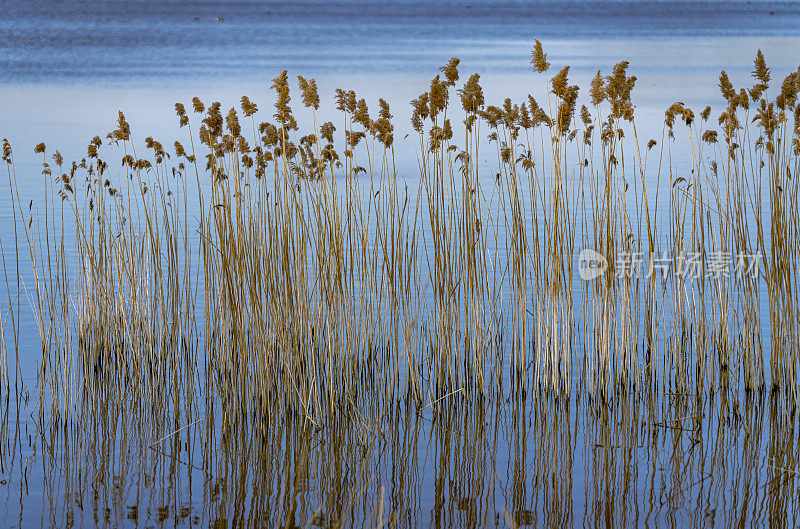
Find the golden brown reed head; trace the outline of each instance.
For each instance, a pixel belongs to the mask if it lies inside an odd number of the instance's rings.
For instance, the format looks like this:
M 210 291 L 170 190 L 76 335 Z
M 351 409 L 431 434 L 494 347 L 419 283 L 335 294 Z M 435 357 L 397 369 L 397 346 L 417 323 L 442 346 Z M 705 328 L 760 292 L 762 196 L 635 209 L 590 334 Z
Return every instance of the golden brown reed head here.
M 614 66 L 612 70 L 612 74 L 606 77 L 605 94 L 611 106 L 611 115 L 615 118 L 629 121 L 633 121 L 634 115 L 634 106 L 631 100 L 631 94 L 637 79 L 636 76 L 627 76 L 628 61 L 621 61 Z
M 428 104 L 428 94 L 426 91 L 410 102 L 413 110 L 411 119 L 411 123 L 414 130 L 418 132 L 422 132 L 422 122 L 427 118 L 429 113 Z
M 258 111 L 258 107 L 256 103 L 252 102 L 247 96 L 242 96 L 241 101 L 241 106 L 243 113 L 246 117 L 250 117 L 254 115 Z
M 232 107 L 229 111 L 226 117 L 226 128 L 234 138 L 241 136 L 241 128 L 236 110 Z
M 445 78 L 445 83 L 451 87 L 455 85 L 459 78 L 458 66 L 460 62 L 459 58 L 454 57 L 449 60 L 448 64 L 439 68 L 439 70 L 444 74 Z
M 718 85 L 725 100 L 729 103 L 736 97 L 736 93 L 727 73 L 725 70 L 722 70 L 720 74 L 719 81 Z
M 712 144 L 717 142 L 717 131 L 713 130 L 707 130 L 703 132 L 702 139 L 704 142 Z
M 353 114 L 353 118 L 354 122 L 361 124 L 365 129 L 370 129 L 370 119 L 367 105 L 365 99 L 362 98 L 357 101 L 355 112 Z
M 547 62 L 547 55 L 543 52 L 543 48 L 541 43 L 538 39 L 534 39 L 535 43 L 534 48 L 531 54 L 532 56 L 530 63 L 533 67 L 534 71 L 541 73 L 546 72 L 549 68 L 551 63 Z
M 592 79 L 589 92 L 591 97 L 592 104 L 596 106 L 600 105 L 606 98 L 605 81 L 603 76 L 601 75 L 601 71 L 598 69 L 593 79 Z
M 306 80 L 302 75 L 298 75 L 298 81 L 302 94 L 301 99 L 304 105 L 315 110 L 319 109 L 320 100 L 315 79 Z
M 461 90 L 457 90 L 461 100 L 463 109 L 468 113 L 475 113 L 484 106 L 484 97 L 482 88 L 479 83 L 480 75 L 476 73 L 471 75 Z
M 6 138 L 3 138 L 2 144 L 2 160 L 9 164 L 12 162 L 12 158 L 13 152 L 10 144 Z
M 118 127 L 116 136 L 118 140 L 119 139 L 126 141 L 130 140 L 130 136 L 131 132 L 130 130 L 130 126 L 126 120 L 124 115 L 122 111 L 119 111 L 118 116 Z
M 431 82 L 430 89 L 428 93 L 428 106 L 430 119 L 435 120 L 440 111 L 444 110 L 447 105 L 448 97 L 448 85 L 445 81 L 441 81 L 439 75 L 437 74 Z
M 552 89 L 551 92 L 555 95 L 560 98 L 564 98 L 566 94 L 568 86 L 568 75 L 570 67 L 565 65 L 551 80 Z
M 179 118 L 179 126 L 182 127 L 186 126 L 189 123 L 187 114 L 184 106 L 182 103 L 176 102 L 175 107 L 176 112 Z
M 766 62 L 762 51 L 759 49 L 754 60 L 754 69 L 751 73 L 752 77 L 758 82 L 748 91 L 753 102 L 757 101 L 768 88 L 771 77 L 771 70 L 766 66 Z
M 205 111 L 205 107 L 201 100 L 197 97 L 193 97 L 192 101 L 193 109 L 195 113 L 201 114 Z

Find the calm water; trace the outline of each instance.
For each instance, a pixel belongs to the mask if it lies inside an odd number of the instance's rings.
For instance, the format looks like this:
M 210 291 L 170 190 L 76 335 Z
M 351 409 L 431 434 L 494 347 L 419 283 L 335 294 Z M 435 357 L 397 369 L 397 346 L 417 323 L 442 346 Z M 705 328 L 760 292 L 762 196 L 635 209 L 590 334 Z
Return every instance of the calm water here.
M 196 96 L 233 105 L 244 93 L 265 105 L 272 97 L 266 91 L 269 81 L 282 69 L 318 78 L 321 95 L 329 101 L 334 88 L 356 88 L 369 102 L 383 96 L 392 104 L 398 123 L 407 126 L 408 101 L 424 90 L 437 68 L 453 56 L 461 57 L 461 73 L 481 72 L 489 101 L 523 97 L 543 84 L 527 68 L 533 36 L 543 41 L 554 65 L 571 64 L 572 79 L 583 86 L 598 67 L 606 71 L 619 60 L 630 60 L 632 73 L 640 77 L 635 94 L 639 117 L 660 124 L 664 107 L 677 99 L 693 106 L 719 102 L 716 84 L 719 70 L 727 68 L 735 84 L 748 82 L 755 49 L 763 48 L 770 65 L 780 77 L 795 69 L 800 6 L 790 2 L 604 2 L 443 2 L 401 2 L 382 5 L 360 2 L 133 2 L 3 2 L 0 23 L 0 133 L 18 145 L 20 163 L 28 159 L 29 147 L 42 140 L 65 151 L 83 148 L 89 137 L 111 128 L 118 108 L 124 110 L 137 131 L 157 137 L 175 136 L 172 103 Z
M 205 436 L 199 424 L 169 439 L 164 458 L 148 447 L 126 447 L 122 432 L 135 427 L 119 417 L 89 429 L 100 433 L 67 457 L 58 450 L 75 431 L 67 429 L 39 437 L 35 417 L 36 373 L 40 356 L 39 335 L 28 311 L 21 328 L 21 384 L 31 399 L 12 403 L 5 421 L 10 468 L 0 469 L 0 521 L 6 526 L 64 525 L 66 520 L 81 526 L 161 526 L 230 524 L 255 516 L 269 526 L 285 524 L 290 511 L 297 525 L 329 525 L 334 518 L 369 528 L 390 519 L 407 526 L 707 526 L 760 525 L 767 521 L 797 520 L 795 425 L 782 423 L 759 399 L 732 410 L 718 400 L 699 402 L 666 394 L 649 403 L 633 399 L 599 417 L 583 403 L 549 404 L 538 412 L 530 402 L 513 402 L 441 417 L 398 410 L 395 417 L 374 419 L 387 433 L 375 438 L 367 457 L 352 431 L 337 437 L 299 436 L 283 443 L 249 443 L 243 452 Z M 477 0 L 435 3 L 412 1 L 383 4 L 360 2 L 148 2 L 136 0 L 102 4 L 86 1 L 0 2 L 0 135 L 13 143 L 23 198 L 40 194 L 40 161 L 31 150 L 41 140 L 70 159 L 83 157 L 88 139 L 114 129 L 117 110 L 123 109 L 138 139 L 152 135 L 167 145 L 181 138 L 172 104 L 195 97 L 233 107 L 246 94 L 266 109 L 271 103 L 270 80 L 282 70 L 317 78 L 322 98 L 321 119 L 333 118 L 332 90 L 353 88 L 373 106 L 380 96 L 391 102 L 400 138 L 408 131 L 409 101 L 425 90 L 436 69 L 454 55 L 461 58 L 462 78 L 479 71 L 489 104 L 543 90 L 543 80 L 528 69 L 532 37 L 540 38 L 554 66 L 571 65 L 571 81 L 585 87 L 598 67 L 605 72 L 624 58 L 638 79 L 634 95 L 640 136 L 659 137 L 664 109 L 677 99 L 698 110 L 708 104 L 721 106 L 717 81 L 720 69 L 727 69 L 736 85 L 749 85 L 754 51 L 761 48 L 779 80 L 800 65 L 800 3 L 767 1 L 669 2 L 603 1 L 482 2 Z M 13 238 L 9 197 L 0 195 L 0 232 L 6 259 L 14 259 L 7 242 Z M 411 140 L 397 142 L 400 175 L 413 180 L 417 162 Z M 283 423 L 266 437 L 290 438 Z M 175 456 L 204 469 L 175 462 Z

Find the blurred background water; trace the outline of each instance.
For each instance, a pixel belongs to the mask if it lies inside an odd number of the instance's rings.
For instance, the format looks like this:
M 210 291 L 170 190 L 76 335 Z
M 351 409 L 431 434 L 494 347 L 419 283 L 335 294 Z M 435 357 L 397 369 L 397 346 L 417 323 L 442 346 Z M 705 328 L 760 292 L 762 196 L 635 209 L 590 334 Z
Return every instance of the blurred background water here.
M 330 111 L 333 88 L 354 88 L 374 106 L 379 96 L 389 100 L 401 131 L 408 130 L 409 100 L 426 89 L 437 68 L 453 56 L 460 56 L 462 77 L 481 72 L 489 103 L 499 104 L 505 96 L 518 99 L 543 88 L 543 81 L 528 68 L 533 36 L 542 40 L 554 66 L 571 65 L 571 80 L 583 86 L 599 67 L 606 73 L 619 60 L 631 61 L 630 72 L 639 77 L 634 94 L 638 118 L 659 131 L 664 108 L 677 99 L 693 107 L 718 102 L 717 77 L 723 67 L 731 74 L 734 84 L 748 84 L 755 49 L 762 48 L 777 78 L 797 68 L 797 46 L 800 42 L 800 5 L 793 2 L 755 1 L 582 1 L 484 2 L 471 0 L 439 2 L 409 1 L 382 3 L 341 1 L 265 2 L 163 1 L 90 2 L 80 1 L 0 2 L 0 135 L 9 138 L 17 149 L 19 164 L 32 159 L 31 148 L 41 140 L 69 157 L 81 155 L 90 137 L 111 129 L 118 109 L 123 110 L 137 133 L 167 139 L 177 135 L 172 105 L 195 96 L 233 106 L 245 93 L 264 108 L 273 101 L 267 91 L 270 80 L 282 70 L 317 78 L 325 111 Z

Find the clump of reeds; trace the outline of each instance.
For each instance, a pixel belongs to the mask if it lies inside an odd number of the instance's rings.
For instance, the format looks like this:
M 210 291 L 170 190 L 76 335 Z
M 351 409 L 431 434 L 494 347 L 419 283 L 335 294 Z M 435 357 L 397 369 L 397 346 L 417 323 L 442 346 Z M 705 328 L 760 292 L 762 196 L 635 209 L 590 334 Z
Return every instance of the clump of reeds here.
M 799 72 L 788 75 L 774 99 L 767 99 L 771 74 L 760 51 L 756 57 L 753 88 L 735 90 L 724 71 L 719 82 L 727 106 L 712 129 L 710 107 L 698 113 L 678 102 L 668 107 L 660 140 L 641 144 L 635 122 L 634 77 L 623 60 L 606 75 L 598 71 L 585 96 L 569 80 L 569 65 L 555 70 L 537 40 L 530 61 L 545 91 L 522 101 L 487 102 L 477 73 L 462 79 L 459 59 L 451 58 L 412 105 L 410 138 L 418 148 L 419 183 L 416 190 L 399 177 L 395 157 L 396 126 L 387 101 L 368 102 L 352 90 L 336 90 L 337 122 L 317 122 L 321 100 L 315 80 L 298 76 L 299 100 L 311 120 L 302 126 L 293 108 L 293 84 L 285 70 L 273 80 L 274 102 L 270 111 L 247 97 L 227 111 L 219 102 L 174 105 L 183 136 L 168 147 L 152 137 L 137 139 L 121 111 L 114 130 L 89 142 L 85 158 L 71 162 L 40 144 L 44 195 L 27 205 L 17 188 L 10 143 L 3 144 L 16 225 L 27 254 L 35 277 L 29 290 L 41 338 L 40 418 L 48 404 L 56 423 L 89 413 L 98 420 L 129 413 L 152 440 L 202 414 L 229 436 L 251 427 L 268 429 L 277 413 L 300 417 L 307 427 L 320 428 L 346 415 L 368 432 L 388 408 L 402 401 L 424 410 L 496 399 L 505 394 L 587 398 L 597 404 L 655 392 L 697 393 L 771 390 L 792 410 L 798 393 L 797 220 L 790 205 L 796 202 L 800 147 Z M 575 267 L 580 249 L 592 249 L 608 264 L 605 273 L 584 282 Z M 763 274 L 729 275 L 732 266 L 748 267 L 757 253 L 763 254 Z M 763 337 L 759 297 L 764 290 L 769 300 L 770 337 Z M 10 322 L 19 322 L 19 298 L 8 288 Z M 769 380 L 762 352 L 763 339 L 769 341 Z M 0 382 L 8 393 L 8 372 Z

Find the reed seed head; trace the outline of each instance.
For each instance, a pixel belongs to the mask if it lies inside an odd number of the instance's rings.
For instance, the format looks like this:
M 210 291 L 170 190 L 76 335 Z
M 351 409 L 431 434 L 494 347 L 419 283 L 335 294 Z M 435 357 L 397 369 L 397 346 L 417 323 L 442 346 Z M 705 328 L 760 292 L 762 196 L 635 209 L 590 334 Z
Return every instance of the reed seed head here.
M 2 158 L 6 163 L 10 164 L 12 160 L 12 156 L 13 154 L 11 146 L 7 139 L 3 137 L 2 146 L 2 151 L 3 153 Z
M 291 99 L 288 80 L 287 70 L 283 70 L 279 76 L 274 79 L 271 88 L 276 91 L 278 98 L 274 105 L 276 112 L 273 117 L 282 125 L 284 129 L 292 130 L 296 127 L 291 126 L 296 124 L 292 116 L 292 112 L 289 103 Z
M 365 99 L 362 98 L 358 100 L 353 118 L 355 122 L 360 124 L 366 129 L 370 129 L 370 119 L 367 105 Z
M 460 62 L 460 59 L 454 57 L 449 60 L 448 64 L 439 68 L 440 71 L 444 74 L 445 78 L 445 83 L 450 87 L 455 85 L 459 78 L 459 74 L 457 68 Z
M 736 95 L 736 93 L 726 71 L 722 70 L 720 74 L 719 81 L 718 85 L 725 100 L 730 103 Z
M 717 131 L 713 130 L 707 130 L 703 133 L 702 139 L 704 142 L 712 144 L 717 143 Z
M 565 66 L 551 79 L 552 89 L 552 93 L 560 98 L 564 98 L 566 94 L 567 89 L 569 66 Z
M 201 114 L 205 111 L 205 107 L 201 100 L 197 97 L 195 96 L 192 100 L 193 109 L 195 113 Z
M 593 106 L 599 106 L 606 97 L 605 82 L 600 70 L 598 69 L 594 77 L 591 82 L 590 91 L 590 95 Z
M 754 69 L 751 75 L 763 85 L 765 90 L 766 89 L 771 78 L 771 70 L 767 66 L 762 50 L 759 49 L 754 60 Z
M 298 75 L 298 80 L 302 95 L 301 100 L 305 106 L 316 110 L 319 109 L 320 102 L 315 79 L 306 80 L 302 75 Z
M 175 109 L 177 114 L 179 118 L 179 126 L 182 127 L 186 126 L 189 122 L 187 114 L 184 105 L 178 102 L 175 105 Z
M 463 88 L 458 91 L 462 104 L 463 109 L 468 113 L 475 113 L 484 106 L 484 97 L 482 89 L 479 83 L 480 75 L 476 73 L 470 76 Z
M 534 39 L 535 43 L 534 48 L 532 52 L 532 58 L 530 62 L 532 65 L 535 72 L 542 73 L 546 72 L 549 68 L 551 63 L 547 62 L 547 55 L 543 52 L 543 48 L 541 43 L 538 39 Z
M 235 108 L 231 107 L 226 117 L 226 127 L 227 129 L 233 137 L 239 137 L 241 134 L 241 128 Z
M 614 66 L 612 70 L 612 74 L 606 78 L 606 96 L 611 105 L 611 115 L 619 119 L 623 119 L 629 121 L 633 121 L 634 115 L 634 106 L 631 101 L 631 93 L 637 79 L 635 76 L 627 76 L 628 61 L 621 61 Z
M 250 117 L 255 114 L 258 110 L 257 104 L 253 102 L 246 96 L 242 96 L 241 101 L 241 106 L 243 113 L 245 117 Z

